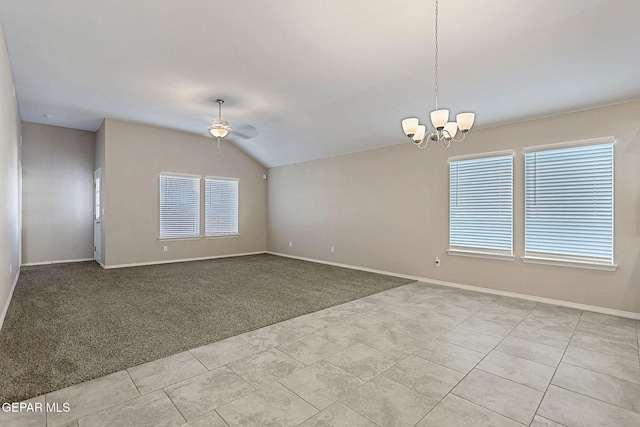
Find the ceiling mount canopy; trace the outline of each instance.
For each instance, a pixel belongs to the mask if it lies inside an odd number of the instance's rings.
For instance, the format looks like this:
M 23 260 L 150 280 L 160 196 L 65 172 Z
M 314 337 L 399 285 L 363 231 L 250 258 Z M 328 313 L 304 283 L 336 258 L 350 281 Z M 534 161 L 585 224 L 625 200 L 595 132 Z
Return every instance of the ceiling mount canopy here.
M 418 118 L 407 118 L 402 121 L 402 127 L 405 134 L 415 146 L 421 149 L 425 149 L 430 140 L 435 141 L 442 141 L 448 149 L 452 141 L 459 142 L 463 140 L 473 124 L 475 117 L 475 113 L 461 113 L 456 116 L 456 122 L 449 121 L 449 109 L 438 109 L 438 5 L 438 0 L 435 0 L 435 82 L 434 86 L 435 96 L 435 110 L 430 113 L 430 118 L 435 131 L 427 130 L 426 125 L 421 125 Z M 461 137 L 456 139 L 459 129 Z

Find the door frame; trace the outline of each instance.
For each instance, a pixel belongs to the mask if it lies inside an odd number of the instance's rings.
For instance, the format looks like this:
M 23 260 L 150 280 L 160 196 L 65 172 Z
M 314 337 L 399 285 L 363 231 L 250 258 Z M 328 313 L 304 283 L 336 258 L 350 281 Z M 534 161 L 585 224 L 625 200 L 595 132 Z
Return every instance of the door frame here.
M 94 260 L 102 265 L 102 202 L 101 198 L 102 192 L 102 185 L 101 168 L 97 168 L 94 172 L 94 207 L 93 212 L 94 234 Z

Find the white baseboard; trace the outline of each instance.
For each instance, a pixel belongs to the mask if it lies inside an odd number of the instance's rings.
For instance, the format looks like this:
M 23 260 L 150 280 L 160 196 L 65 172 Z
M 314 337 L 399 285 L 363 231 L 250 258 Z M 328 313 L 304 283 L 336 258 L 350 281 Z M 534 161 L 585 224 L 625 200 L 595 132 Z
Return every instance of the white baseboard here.
M 69 263 L 82 262 L 89 261 L 93 261 L 93 258 L 84 258 L 82 259 L 74 259 L 62 260 L 48 261 L 40 262 L 24 263 L 20 266 L 28 266 L 49 265 L 56 264 Z
M 12 297 L 12 296 L 20 275 L 20 271 L 18 269 L 15 279 L 13 283 L 6 302 L 1 314 L 0 315 L 0 330 L 2 329 L 3 323 L 9 307 Z
M 214 256 L 202 257 L 183 259 L 177 259 L 156 261 L 136 263 L 132 263 L 113 265 L 104 265 L 100 264 L 103 268 L 108 269 L 142 266 L 175 263 L 206 260 L 225 258 L 244 256 L 264 254 L 268 252 L 264 251 L 258 251 L 256 252 L 241 253 L 235 254 L 230 254 Z
M 577 309 L 633 319 L 640 320 L 640 313 L 631 312 L 590 305 L 523 294 L 457 283 L 431 279 L 422 277 L 402 274 L 351 265 L 302 257 L 269 251 L 267 253 L 269 254 L 323 264 L 381 274 L 444 286 L 468 290 L 490 294 L 517 298 Z

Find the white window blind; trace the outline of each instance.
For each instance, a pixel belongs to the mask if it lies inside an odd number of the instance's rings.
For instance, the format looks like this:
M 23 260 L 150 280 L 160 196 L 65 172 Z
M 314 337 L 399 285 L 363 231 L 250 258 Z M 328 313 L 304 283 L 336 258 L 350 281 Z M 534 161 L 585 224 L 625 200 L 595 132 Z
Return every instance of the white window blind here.
M 188 238 L 200 236 L 200 176 L 194 176 L 160 173 L 160 238 Z
M 613 175 L 614 171 L 613 158 L 613 142 L 593 145 L 525 152 L 525 256 L 547 256 L 560 258 L 564 257 L 595 263 L 613 264 Z
M 455 250 L 512 255 L 513 219 L 513 154 L 454 161 L 450 161 L 450 212 L 449 233 L 450 249 Z
M 230 178 L 211 178 L 207 177 L 205 180 L 205 220 L 206 236 L 215 236 L 238 235 L 238 180 Z

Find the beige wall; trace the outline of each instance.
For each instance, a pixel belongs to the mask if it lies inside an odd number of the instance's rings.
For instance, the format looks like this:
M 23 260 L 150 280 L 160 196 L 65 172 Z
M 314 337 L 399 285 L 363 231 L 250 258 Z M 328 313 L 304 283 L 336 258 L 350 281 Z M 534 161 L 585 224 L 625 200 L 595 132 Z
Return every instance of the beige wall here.
M 9 304 L 13 284 L 18 274 L 20 261 L 20 186 L 20 120 L 13 80 L 2 24 L 0 22 L 0 328 Z
M 269 169 L 268 250 L 275 252 L 438 280 L 640 313 L 640 164 L 640 101 L 628 103 L 503 126 L 473 130 L 465 141 L 446 150 L 441 144 L 433 144 L 421 152 L 408 143 L 326 159 Z M 523 147 L 594 138 L 615 135 L 615 261 L 619 266 L 616 272 L 523 263 L 519 257 L 523 255 Z M 488 152 L 516 149 L 514 168 L 514 241 L 515 261 L 492 260 L 447 255 L 448 243 L 448 157 Z M 434 265 L 435 256 L 441 257 L 441 268 Z
M 105 267 L 126 264 L 156 262 L 266 251 L 266 221 L 267 183 L 262 179 L 267 169 L 230 143 L 223 141 L 221 155 L 217 156 L 215 139 L 165 129 L 107 119 L 104 125 L 105 165 L 108 173 L 104 175 L 105 211 L 104 219 Z M 159 172 L 168 172 L 239 178 L 239 237 L 215 238 L 191 240 L 159 240 Z M 166 244 L 168 252 L 162 251 Z
M 23 211 L 22 264 L 31 264 L 88 259 L 93 259 L 93 179 L 96 133 L 26 122 L 22 125 L 23 143 L 22 153 L 23 165 Z

